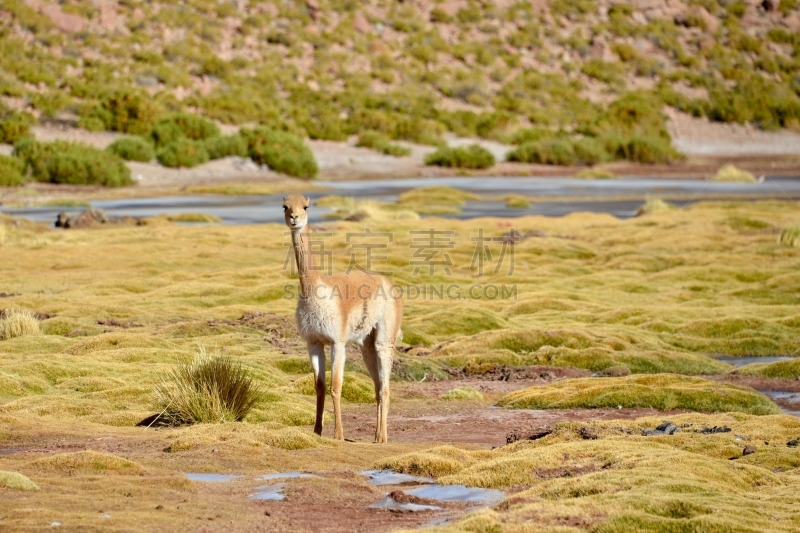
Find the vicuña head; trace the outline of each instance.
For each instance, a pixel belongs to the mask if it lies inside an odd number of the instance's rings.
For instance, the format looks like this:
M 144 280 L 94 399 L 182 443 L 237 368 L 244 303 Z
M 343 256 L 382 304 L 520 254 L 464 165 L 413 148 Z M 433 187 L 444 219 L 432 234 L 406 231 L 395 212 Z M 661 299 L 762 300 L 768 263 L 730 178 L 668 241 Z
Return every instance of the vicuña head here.
M 314 264 L 308 221 L 309 198 L 293 193 L 283 199 L 286 226 L 290 227 L 301 289 L 301 296 L 298 300 L 296 316 L 300 336 L 306 341 L 314 374 L 317 399 L 316 419 L 314 431 L 321 435 L 322 431 L 326 385 L 325 364 L 326 358 L 325 345 L 331 346 L 331 391 L 334 407 L 335 424 L 334 438 L 344 439 L 340 403 L 345 361 L 345 346 L 347 342 L 355 342 L 361 345 L 365 364 L 373 380 L 377 405 L 376 443 L 387 443 L 387 424 L 389 400 L 389 383 L 395 344 L 400 337 L 400 327 L 402 319 L 402 301 L 394 297 L 390 282 L 380 275 L 359 270 L 324 276 Z
M 308 219 L 307 211 L 310 205 L 310 199 L 298 194 L 293 194 L 283 198 L 283 206 L 285 217 L 285 222 L 288 227 L 294 231 L 298 231 L 303 229 L 307 225 Z

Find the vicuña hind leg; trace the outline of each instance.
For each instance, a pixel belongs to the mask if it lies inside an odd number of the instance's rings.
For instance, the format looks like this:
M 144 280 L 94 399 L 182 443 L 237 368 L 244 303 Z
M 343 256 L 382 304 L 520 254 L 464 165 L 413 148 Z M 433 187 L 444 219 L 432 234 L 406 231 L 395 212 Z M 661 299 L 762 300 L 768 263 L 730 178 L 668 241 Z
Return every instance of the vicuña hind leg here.
M 308 349 L 314 375 L 316 398 L 316 418 L 314 432 L 319 435 L 322 434 L 324 410 L 326 382 L 325 367 L 326 363 L 324 345 L 308 342 Z
M 389 388 L 394 345 L 387 342 L 386 336 L 377 326 L 364 341 L 362 352 L 366 365 L 374 382 L 377 407 L 377 416 L 375 438 L 375 443 L 386 443 L 388 439 L 388 429 L 387 429 L 390 392 Z
M 335 343 L 332 347 L 332 361 L 331 366 L 332 370 L 331 393 L 333 399 L 335 423 L 334 438 L 340 440 L 344 440 L 341 413 L 341 394 L 343 383 L 345 360 L 345 343 Z

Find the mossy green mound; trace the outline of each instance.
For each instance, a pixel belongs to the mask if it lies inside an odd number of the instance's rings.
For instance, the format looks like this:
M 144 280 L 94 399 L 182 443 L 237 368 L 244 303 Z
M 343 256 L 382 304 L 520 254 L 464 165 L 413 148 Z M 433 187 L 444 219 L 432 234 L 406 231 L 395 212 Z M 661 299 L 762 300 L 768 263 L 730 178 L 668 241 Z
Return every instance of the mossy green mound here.
M 756 363 L 747 365 L 737 369 L 735 372 L 740 375 L 751 376 L 759 376 L 769 378 L 796 379 L 800 378 L 800 357 L 793 360 L 772 362 L 770 363 Z
M 483 399 L 481 392 L 471 387 L 462 386 L 464 387 L 457 387 L 449 391 L 441 396 L 440 399 L 448 401 L 459 400 L 475 400 L 479 401 Z
M 502 489 L 523 488 L 509 493 L 503 503 L 491 510 L 470 513 L 451 525 L 440 527 L 435 531 L 523 531 L 535 515 L 537 528 L 562 532 L 564 523 L 577 524 L 572 530 L 611 531 L 792 531 L 800 513 L 794 504 L 794 494 L 800 487 L 799 458 L 785 443 L 800 434 L 800 419 L 788 416 L 755 416 L 736 413 L 723 415 L 684 414 L 668 419 L 683 430 L 675 434 L 657 437 L 642 436 L 642 430 L 656 427 L 664 417 L 646 417 L 638 420 L 556 424 L 551 434 L 534 441 L 521 441 L 490 451 L 469 451 L 451 447 L 438 447 L 379 460 L 374 467 L 437 477 L 439 483 Z M 758 451 L 743 456 L 743 438 L 754 444 Z M 722 426 L 730 428 L 729 432 L 707 434 L 702 430 Z
M 28 491 L 37 490 L 40 488 L 26 476 L 16 472 L 0 471 L 0 487 L 13 490 Z
M 116 455 L 87 450 L 81 452 L 57 454 L 34 461 L 29 464 L 31 468 L 44 471 L 55 471 L 62 475 L 70 476 L 80 474 L 105 474 L 128 475 L 140 475 L 144 473 L 144 469 L 137 463 Z
M 542 387 L 532 387 L 511 393 L 503 397 L 498 403 L 501 407 L 524 409 L 538 409 L 642 407 L 664 410 L 684 409 L 703 412 L 740 412 L 760 415 L 781 413 L 780 408 L 763 395 L 750 388 L 720 383 L 698 378 L 664 374 L 654 375 L 638 375 L 615 378 L 584 378 L 567 380 Z

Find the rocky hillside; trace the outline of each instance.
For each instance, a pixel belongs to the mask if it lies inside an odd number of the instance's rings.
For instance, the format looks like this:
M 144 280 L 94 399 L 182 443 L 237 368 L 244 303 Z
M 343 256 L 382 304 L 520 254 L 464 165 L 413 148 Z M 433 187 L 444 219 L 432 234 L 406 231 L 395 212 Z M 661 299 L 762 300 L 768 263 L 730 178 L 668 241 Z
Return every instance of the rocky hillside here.
M 225 124 L 261 124 L 316 139 L 345 140 L 349 135 L 369 133 L 363 143 L 391 152 L 391 139 L 438 145 L 446 132 L 522 145 L 510 155 L 511 160 L 552 163 L 592 163 L 612 159 L 662 163 L 679 157 L 669 143 L 663 111 L 666 106 L 716 121 L 750 123 L 764 129 L 800 128 L 800 9 L 797 0 L 585 0 L 484 1 L 308 0 L 303 1 L 191 0 L 186 1 L 96 0 L 5 0 L 0 7 L 0 88 L 6 121 L 71 120 L 88 129 L 147 134 L 158 120 L 171 112 L 190 111 Z M 14 128 L 6 124 L 5 142 L 14 141 Z

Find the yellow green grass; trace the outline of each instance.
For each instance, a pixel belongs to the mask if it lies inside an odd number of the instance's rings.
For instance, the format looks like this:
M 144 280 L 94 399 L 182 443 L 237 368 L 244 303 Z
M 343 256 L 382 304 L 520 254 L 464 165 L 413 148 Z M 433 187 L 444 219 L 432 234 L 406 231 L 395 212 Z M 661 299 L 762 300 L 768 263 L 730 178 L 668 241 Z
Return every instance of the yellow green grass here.
M 443 400 L 453 401 L 454 400 L 477 400 L 479 401 L 483 399 L 481 392 L 471 387 L 464 386 L 460 387 L 456 387 L 439 397 Z
M 665 411 L 680 409 L 702 412 L 724 412 L 735 411 L 761 415 L 781 413 L 780 408 L 763 395 L 750 388 L 720 383 L 699 378 L 666 374 L 652 375 L 637 375 L 614 378 L 584 378 L 567 380 L 544 386 L 527 388 L 510 393 L 503 397 L 498 404 L 503 407 L 521 409 L 608 408 L 621 407 L 625 408 L 646 407 Z
M 17 472 L 0 471 L 0 488 L 24 491 L 38 490 L 40 488 L 27 477 Z
M 367 468 L 382 458 L 414 453 L 430 445 L 392 443 L 387 447 L 337 442 L 313 435 L 314 397 L 309 395 L 305 344 L 297 338 L 294 322 L 295 299 L 283 298 L 298 280 L 285 266 L 289 242 L 283 225 L 193 227 L 168 224 L 57 232 L 46 227 L 1 217 L 5 235 L 0 261 L 4 309 L 25 309 L 52 316 L 40 322 L 41 334 L 17 336 L 0 342 L 0 448 L 15 448 L 27 442 L 69 442 L 68 455 L 91 449 L 138 465 L 115 471 L 95 471 L 95 457 L 34 453 L 0 455 L 0 470 L 26 475 L 43 490 L 15 493 L 12 525 L 36 530 L 47 519 L 39 494 L 48 493 L 47 508 L 57 508 L 70 520 L 132 494 L 130 511 L 118 511 L 121 528 L 136 529 L 151 520 L 157 504 L 200 498 L 200 492 L 178 474 L 184 471 L 249 472 Z M 796 249 L 780 245 L 771 229 L 796 225 L 796 206 L 793 202 L 705 203 L 627 220 L 586 212 L 559 218 L 528 216 L 513 219 L 516 230 L 571 237 L 531 237 L 515 245 L 513 271 L 507 261 L 495 272 L 501 244 L 493 241 L 482 272 L 473 263 L 476 234 L 498 238 L 509 230 L 506 220 L 374 219 L 368 224 L 373 232 L 393 232 L 394 240 L 373 265 L 404 287 L 454 286 L 460 297 L 410 296 L 405 299 L 404 340 L 396 368 L 413 369 L 415 382 L 434 369 L 487 364 L 576 366 L 598 372 L 628 369 L 634 378 L 663 373 L 694 375 L 727 373 L 732 369 L 710 355 L 800 355 L 797 339 L 799 278 Z M 660 419 L 600 428 L 601 438 L 633 439 L 644 450 L 680 443 L 670 453 L 696 470 L 707 462 L 713 484 L 719 468 L 762 468 L 765 512 L 792 518 L 782 507 L 790 500 L 797 452 L 784 444 L 800 434 L 791 417 L 734 414 L 696 419 L 733 426 L 732 434 L 702 436 L 686 431 L 671 437 L 640 437 L 612 429 L 655 427 Z M 159 411 L 152 394 L 160 376 L 196 352 L 199 344 L 241 362 L 264 392 L 243 422 L 160 429 L 136 427 L 137 423 Z M 603 515 L 598 523 L 646 511 L 634 501 L 669 501 L 679 483 L 668 471 L 663 484 L 653 472 L 673 466 L 659 454 L 645 470 L 611 468 L 586 475 L 627 475 L 650 480 L 630 487 L 618 476 L 585 485 L 585 492 L 610 487 L 581 497 L 586 477 L 543 479 L 525 488 L 539 504 L 524 503 L 468 517 L 499 516 L 516 525 L 533 512 L 559 525 L 558 517 Z M 413 273 L 414 232 L 433 228 L 451 231 L 450 275 L 440 266 Z M 422 473 L 458 476 L 501 453 L 450 448 L 444 468 L 430 451 L 424 460 L 410 459 Z M 333 251 L 333 271 L 345 271 L 356 250 L 345 234 L 364 230 L 363 221 L 325 222 L 332 235 L 325 238 L 325 249 Z M 735 515 L 723 497 L 738 505 L 756 490 L 734 484 L 717 487 L 705 506 L 721 510 L 712 516 L 724 521 Z M 165 518 L 176 531 L 201 514 L 189 503 Z M 752 396 L 714 384 L 729 393 L 731 408 L 752 409 Z M 733 434 L 749 436 L 760 452 L 729 462 L 742 447 Z M 366 402 L 373 399 L 372 383 L 361 373 L 348 371 Z M 469 288 L 505 285 L 510 292 L 496 297 Z M 743 523 L 756 530 L 765 529 L 747 506 Z M 393 405 L 411 410 L 419 400 L 395 395 Z M 693 478 L 685 494 L 692 494 L 700 482 Z M 424 203 L 423 195 L 407 200 L 414 206 Z M 445 194 L 434 198 L 441 205 L 452 200 Z M 347 402 L 345 409 L 370 409 Z M 715 456 L 703 450 L 714 442 Z M 546 485 L 554 492 L 535 492 Z M 59 456 L 54 465 L 44 459 Z

